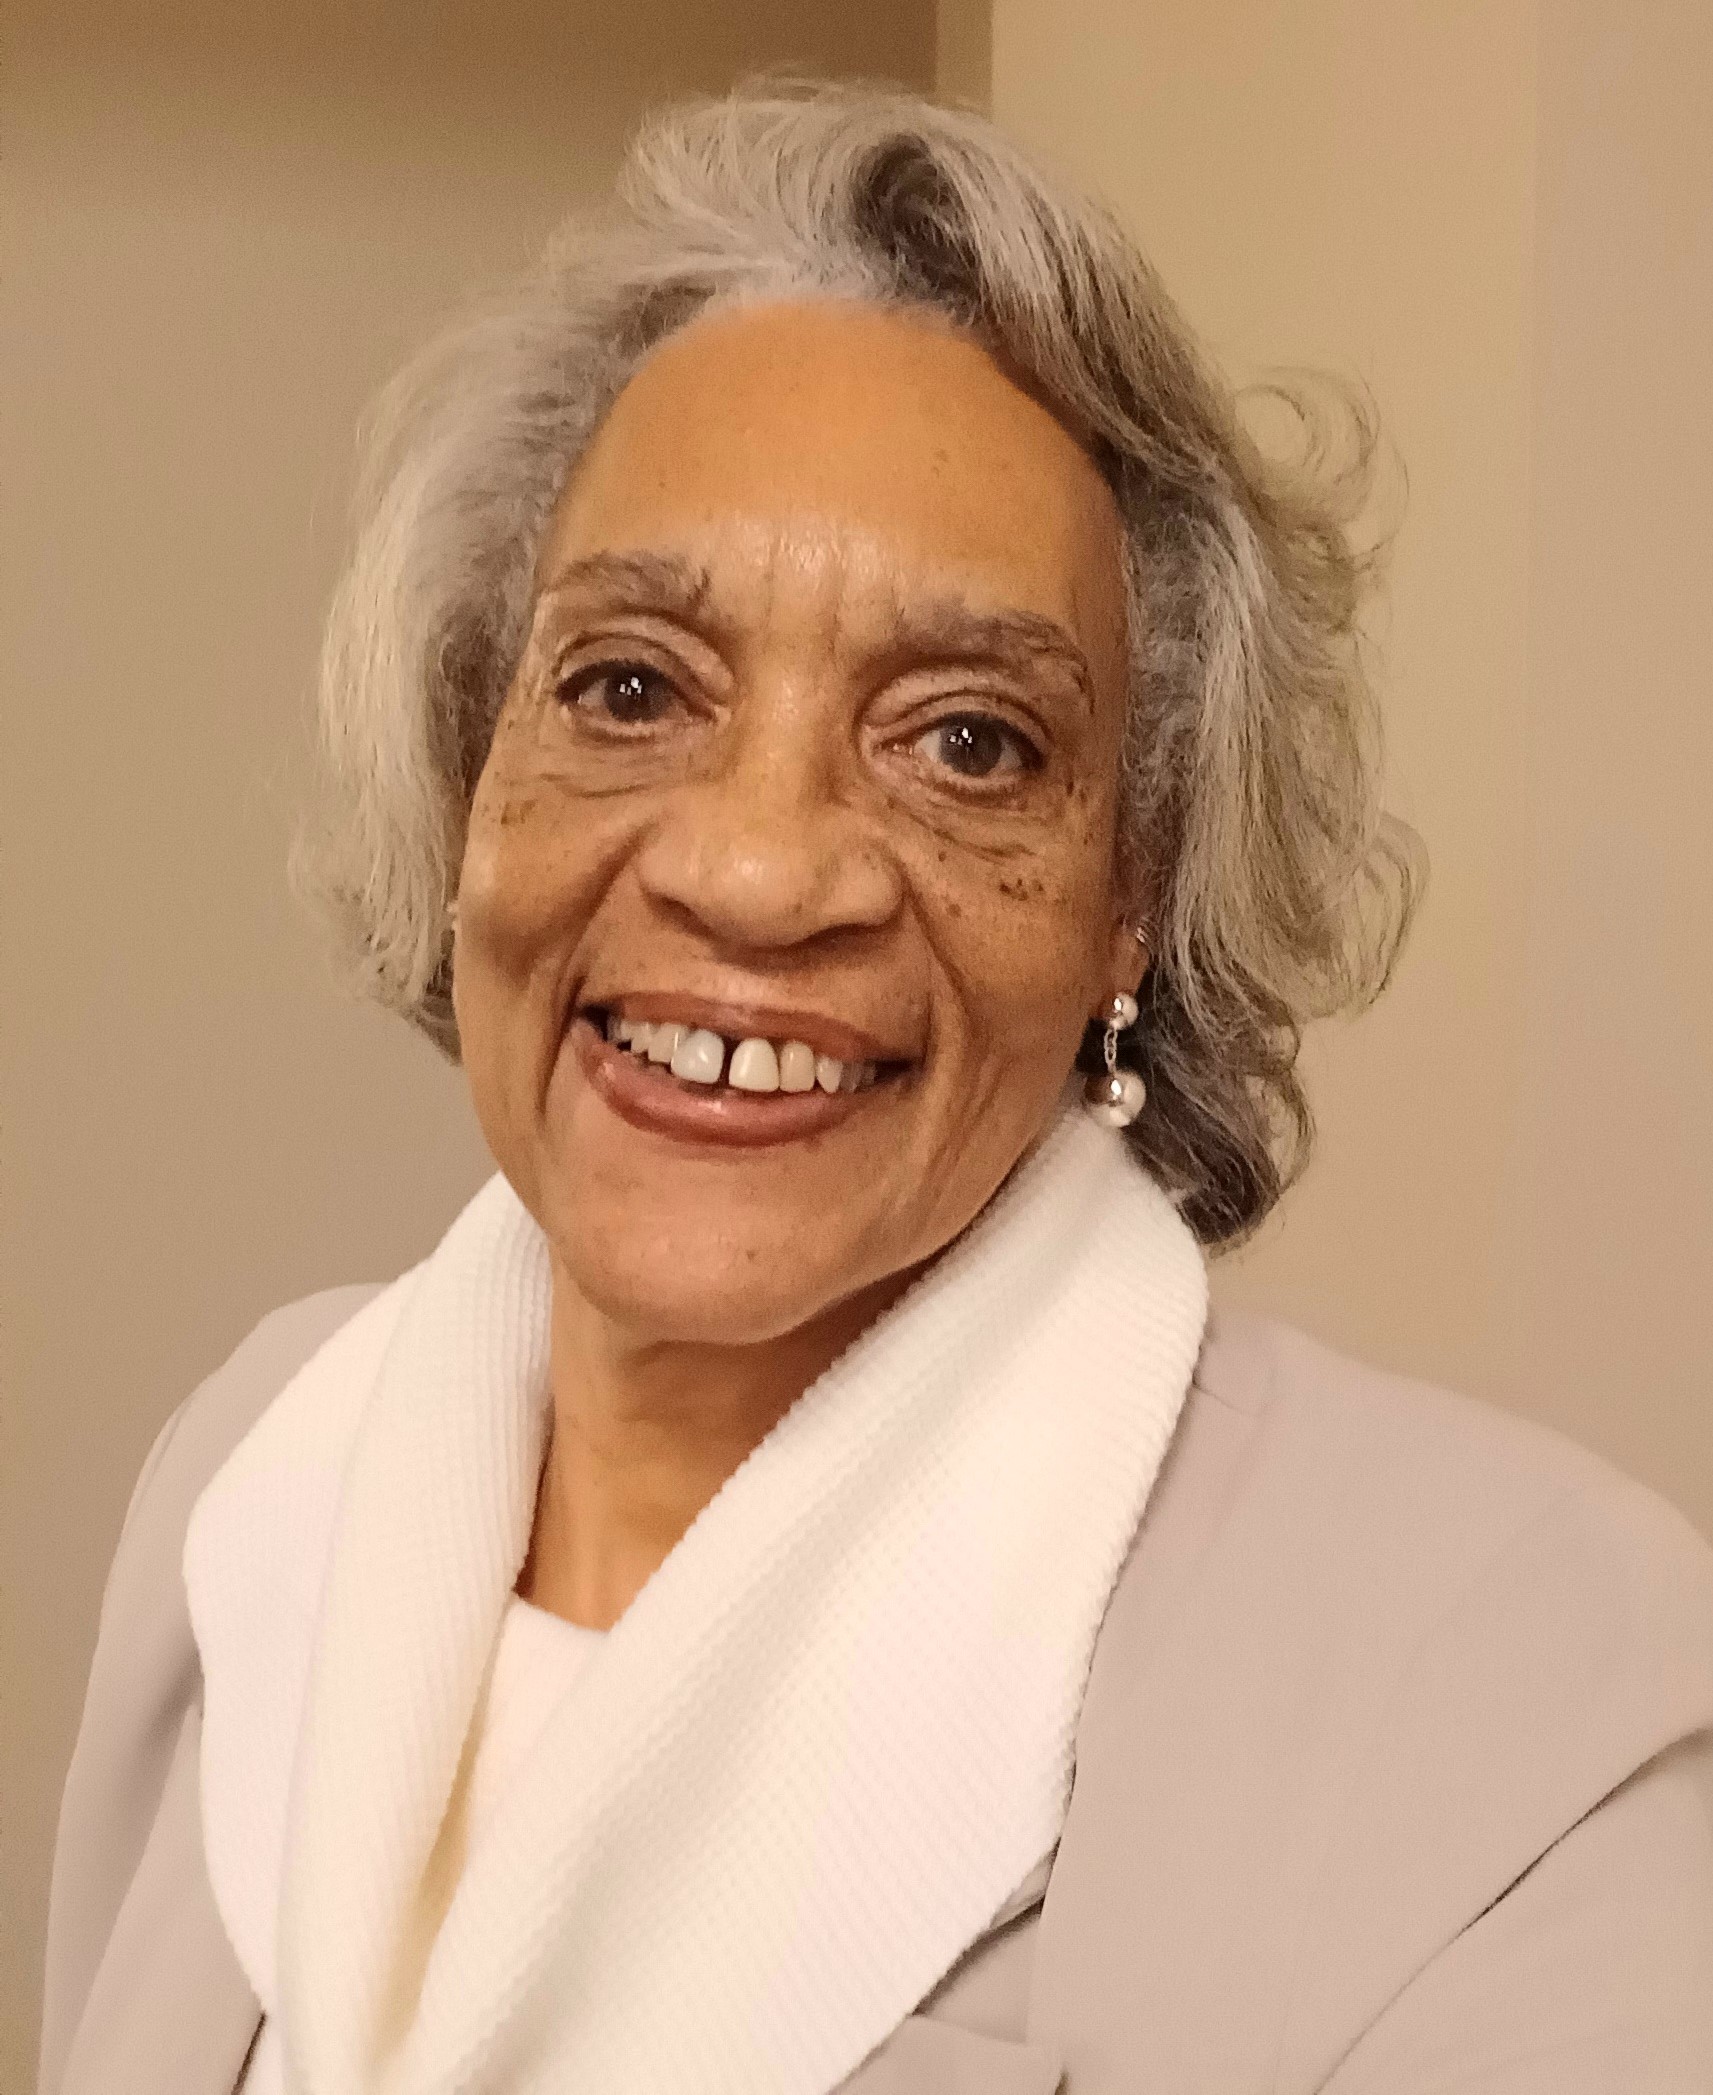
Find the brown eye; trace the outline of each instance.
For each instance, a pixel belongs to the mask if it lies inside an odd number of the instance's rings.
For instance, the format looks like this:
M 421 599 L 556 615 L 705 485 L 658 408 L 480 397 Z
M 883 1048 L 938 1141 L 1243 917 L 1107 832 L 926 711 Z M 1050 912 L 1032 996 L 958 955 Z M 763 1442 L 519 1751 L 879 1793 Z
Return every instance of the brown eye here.
M 600 716 L 621 726 L 647 726 L 664 718 L 677 703 L 677 693 L 667 678 L 645 664 L 620 662 L 591 665 L 564 680 L 558 693 L 563 702 L 583 712 Z
M 989 715 L 970 714 L 945 717 L 919 735 L 914 746 L 928 761 L 965 779 L 983 780 L 1036 768 L 1039 761 L 1036 751 L 1015 731 Z

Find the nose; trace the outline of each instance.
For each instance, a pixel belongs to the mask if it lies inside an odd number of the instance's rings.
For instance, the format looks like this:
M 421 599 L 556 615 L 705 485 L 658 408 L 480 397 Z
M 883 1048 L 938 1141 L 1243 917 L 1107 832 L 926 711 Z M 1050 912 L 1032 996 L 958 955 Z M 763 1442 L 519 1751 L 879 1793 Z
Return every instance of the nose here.
M 692 918 L 704 934 L 722 946 L 753 950 L 789 948 L 830 933 L 878 928 L 892 919 L 902 900 L 902 875 L 870 818 L 838 791 L 838 764 L 775 721 L 772 731 L 751 732 L 715 772 L 677 788 L 650 831 L 634 863 L 645 891 L 653 900 Z

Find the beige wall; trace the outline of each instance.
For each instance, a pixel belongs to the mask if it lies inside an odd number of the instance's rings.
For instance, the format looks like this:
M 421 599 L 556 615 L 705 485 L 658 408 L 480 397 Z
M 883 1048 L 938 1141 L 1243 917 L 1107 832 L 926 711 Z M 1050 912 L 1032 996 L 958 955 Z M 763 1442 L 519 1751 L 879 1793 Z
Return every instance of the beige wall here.
M 261 6 L 99 7 L 5 12 L 5 457 L 0 571 L 5 575 L 5 1388 L 0 1585 L 6 1611 L 0 1923 L 0 2089 L 31 2085 L 42 1913 L 53 1818 L 89 1655 L 101 1582 L 137 1463 L 165 1413 L 269 1306 L 331 1282 L 393 1274 L 425 1249 L 486 1170 L 458 1077 L 395 1023 L 343 1003 L 328 986 L 283 885 L 286 839 L 303 775 L 304 715 L 320 615 L 339 549 L 353 426 L 361 402 L 413 336 L 466 289 L 523 263 L 567 204 L 606 181 L 624 131 L 647 99 L 766 65 L 884 74 L 927 85 L 935 40 L 929 0 L 754 0 L 714 8 L 689 0 L 473 0 L 288 14 Z
M 992 7 L 989 0 L 937 0 L 934 78 L 935 93 L 943 100 L 983 110 L 990 108 L 992 79 Z
M 332 995 L 282 885 L 317 620 L 337 554 L 351 428 L 362 398 L 422 325 L 465 287 L 521 262 L 566 201 L 603 179 L 634 110 L 653 93 L 780 61 L 924 78 L 935 25 L 919 0 L 603 7 L 509 0 L 388 10 L 394 26 L 261 31 L 270 9 L 175 10 L 171 29 L 113 1 L 75 42 L 50 11 L 7 14 L 4 576 L 6 930 L 4 1688 L 0 2088 L 28 2086 L 47 1851 L 104 1569 L 131 1478 L 159 1418 L 268 1306 L 324 1283 L 394 1273 L 429 1242 L 485 1167 L 457 1077 L 396 1025 Z M 1428 834 L 1437 880 L 1409 964 L 1385 1006 L 1314 1047 L 1325 1134 L 1320 1162 L 1280 1223 L 1220 1284 L 1356 1347 L 1556 1420 L 1713 1522 L 1713 1455 L 1701 1307 L 1712 1252 L 1707 879 L 1713 356 L 1713 19 L 1697 0 L 1569 0 L 1369 5 L 1366 0 L 999 0 L 990 51 L 997 113 L 1078 165 L 1125 207 L 1195 319 L 1234 366 L 1324 360 L 1368 376 L 1412 475 L 1387 641 L 1398 801 Z M 945 0 L 937 52 L 947 90 L 980 100 L 990 54 L 979 0 Z
M 1323 1136 L 1318 1163 L 1280 1217 L 1219 1281 L 1224 1297 L 1274 1308 L 1367 1356 L 1445 1380 L 1557 1424 L 1675 1498 L 1713 1534 L 1713 1435 L 1706 1294 L 1713 1271 L 1713 1014 L 1708 811 L 1713 743 L 1713 12 L 1700 0 L 1415 0 L 1376 8 L 1369 0 L 996 0 L 992 48 L 994 113 L 1104 189 L 1139 231 L 1190 316 L 1234 372 L 1293 362 L 1325 363 L 1366 377 L 1408 469 L 1410 494 L 1384 636 L 1396 804 L 1426 833 L 1435 871 L 1429 902 L 1400 980 L 1375 1013 L 1312 1043 Z

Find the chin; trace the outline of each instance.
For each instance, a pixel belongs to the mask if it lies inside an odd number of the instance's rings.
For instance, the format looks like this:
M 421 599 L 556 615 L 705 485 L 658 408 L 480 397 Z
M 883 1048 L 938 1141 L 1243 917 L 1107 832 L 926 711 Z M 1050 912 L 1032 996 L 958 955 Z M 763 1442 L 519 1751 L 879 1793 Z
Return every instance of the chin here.
M 776 1240 L 727 1237 L 699 1248 L 664 1232 L 644 1247 L 607 1239 L 598 1246 L 567 1247 L 580 1255 L 565 1257 L 566 1270 L 585 1300 L 601 1314 L 643 1341 L 722 1346 L 758 1345 L 776 1340 L 827 1312 L 850 1291 L 830 1271 L 805 1271 L 799 1234 L 795 1252 Z

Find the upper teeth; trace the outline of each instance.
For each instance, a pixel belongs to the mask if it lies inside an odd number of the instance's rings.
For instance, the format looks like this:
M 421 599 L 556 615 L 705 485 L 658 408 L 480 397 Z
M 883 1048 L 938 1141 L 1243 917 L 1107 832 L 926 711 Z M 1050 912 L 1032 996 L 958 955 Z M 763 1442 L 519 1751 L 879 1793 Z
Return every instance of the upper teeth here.
M 876 1064 L 821 1055 L 801 1041 L 747 1037 L 731 1043 L 714 1031 L 673 1021 L 652 1022 L 607 1015 L 606 1038 L 655 1064 L 667 1066 L 673 1075 L 685 1081 L 711 1086 L 724 1080 L 731 1088 L 754 1093 L 807 1092 L 817 1087 L 827 1093 L 856 1091 L 876 1081 Z

